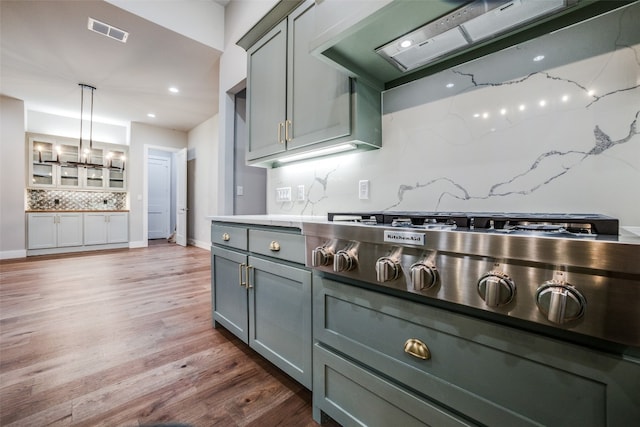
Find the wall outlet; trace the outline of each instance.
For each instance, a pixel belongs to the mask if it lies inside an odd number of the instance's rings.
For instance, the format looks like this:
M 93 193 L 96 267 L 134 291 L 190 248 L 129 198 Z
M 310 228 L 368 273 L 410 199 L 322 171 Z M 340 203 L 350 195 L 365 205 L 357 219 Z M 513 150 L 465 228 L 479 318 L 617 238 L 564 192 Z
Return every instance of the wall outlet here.
M 359 199 L 362 200 L 368 200 L 369 198 L 369 180 L 360 180 L 359 183 L 358 189 Z
M 305 199 L 305 186 L 303 185 L 298 185 L 297 188 L 296 200 L 299 201 L 304 201 Z
M 276 188 L 276 202 L 288 202 L 292 201 L 292 194 L 291 187 L 279 187 L 281 188 Z
M 244 194 L 243 186 L 237 186 L 236 191 L 236 195 L 239 196 L 243 196 Z

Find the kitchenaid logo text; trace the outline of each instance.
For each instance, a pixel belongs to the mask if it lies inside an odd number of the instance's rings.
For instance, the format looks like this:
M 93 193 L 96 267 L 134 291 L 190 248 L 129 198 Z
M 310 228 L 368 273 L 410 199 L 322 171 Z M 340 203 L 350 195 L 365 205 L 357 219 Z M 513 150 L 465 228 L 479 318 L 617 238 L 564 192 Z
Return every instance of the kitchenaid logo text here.
M 420 233 L 385 230 L 384 233 L 384 241 L 392 243 L 398 243 L 421 246 L 425 244 L 425 235 Z

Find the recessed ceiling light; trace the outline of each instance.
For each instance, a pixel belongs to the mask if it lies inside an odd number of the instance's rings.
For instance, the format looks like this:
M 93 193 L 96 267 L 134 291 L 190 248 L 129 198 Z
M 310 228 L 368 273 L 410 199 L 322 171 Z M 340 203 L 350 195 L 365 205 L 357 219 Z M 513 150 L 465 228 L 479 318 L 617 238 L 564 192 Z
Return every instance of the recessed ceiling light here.
M 524 111 L 526 108 L 527 107 L 523 104 L 522 104 L 517 108 L 521 111 Z
M 502 115 L 505 115 L 507 112 L 506 108 L 502 108 L 500 111 L 501 116 Z
M 447 89 L 448 88 L 451 88 L 455 86 L 454 83 L 450 83 L 446 84 Z
M 564 102 L 567 102 L 569 100 L 569 96 L 567 95 L 563 95 L 561 99 L 563 103 Z
M 155 118 L 157 116 L 153 113 L 148 113 L 147 116 L 151 118 Z
M 538 55 L 533 58 L 533 61 L 538 62 L 544 59 L 546 57 L 543 55 Z
M 178 93 L 179 91 L 180 90 L 176 87 L 169 87 L 169 89 L 168 90 L 173 93 Z
M 542 107 L 546 106 L 546 100 L 540 100 L 539 102 L 539 106 Z

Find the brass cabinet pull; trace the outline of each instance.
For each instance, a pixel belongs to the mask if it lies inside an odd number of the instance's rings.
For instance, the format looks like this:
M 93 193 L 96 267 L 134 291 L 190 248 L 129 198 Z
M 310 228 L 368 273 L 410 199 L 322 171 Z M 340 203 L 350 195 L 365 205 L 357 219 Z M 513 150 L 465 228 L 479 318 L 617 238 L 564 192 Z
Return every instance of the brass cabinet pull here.
M 222 237 L 223 241 L 229 241 L 230 239 L 230 235 L 227 233 L 223 233 Z
M 291 132 L 290 127 L 291 129 L 292 124 L 291 120 L 286 120 L 285 123 L 285 139 L 287 142 L 291 141 Z
M 275 241 L 272 241 L 269 246 L 269 249 L 274 252 L 278 252 L 280 250 L 280 246 L 279 242 Z
M 404 349 L 405 353 L 420 359 L 424 360 L 428 360 L 431 358 L 431 354 L 426 344 L 421 341 L 417 339 L 411 338 L 406 341 L 404 345 Z
M 283 123 L 281 122 L 276 126 L 278 126 L 277 133 L 277 142 L 281 144 L 285 142 L 282 139 L 282 129 Z
M 250 275 L 251 271 L 254 267 L 250 265 L 247 265 L 246 268 L 246 288 L 249 289 L 253 288 L 253 285 L 251 284 Z
M 245 287 L 245 289 L 247 284 L 245 279 L 244 281 L 243 279 L 243 272 L 245 269 L 243 268 L 247 265 L 243 263 L 242 263 L 240 264 L 239 265 L 239 286 L 241 287 Z

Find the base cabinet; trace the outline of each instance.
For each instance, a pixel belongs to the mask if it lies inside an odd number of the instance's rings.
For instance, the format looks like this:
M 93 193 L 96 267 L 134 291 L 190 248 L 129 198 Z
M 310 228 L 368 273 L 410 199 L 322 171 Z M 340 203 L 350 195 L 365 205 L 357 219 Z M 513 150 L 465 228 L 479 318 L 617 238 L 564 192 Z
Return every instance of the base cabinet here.
M 82 213 L 34 213 L 28 215 L 28 249 L 44 249 L 77 246 L 81 246 L 83 242 Z
M 289 259 L 288 253 L 304 254 L 304 239 L 298 232 L 247 228 L 242 226 L 232 226 L 213 223 L 212 227 L 211 272 L 213 322 L 215 327 L 223 326 L 272 363 L 306 387 L 311 389 L 311 355 L 312 351 L 311 334 L 311 272 L 303 266 Z
M 552 426 L 617 426 L 640 425 L 640 360 L 598 351 L 384 294 L 334 281 L 320 275 L 314 275 L 314 316 L 313 393 L 314 418 L 320 423 L 323 412 L 345 426 L 431 425 Z M 416 352 L 406 346 L 409 340 L 428 350 L 426 359 L 415 357 Z
M 128 242 L 128 214 L 124 213 L 84 213 L 84 245 L 93 245 Z
M 87 250 L 108 249 L 128 247 L 128 212 L 115 212 L 111 213 L 97 212 L 29 212 L 27 216 L 27 255 L 37 255 L 87 251 Z

